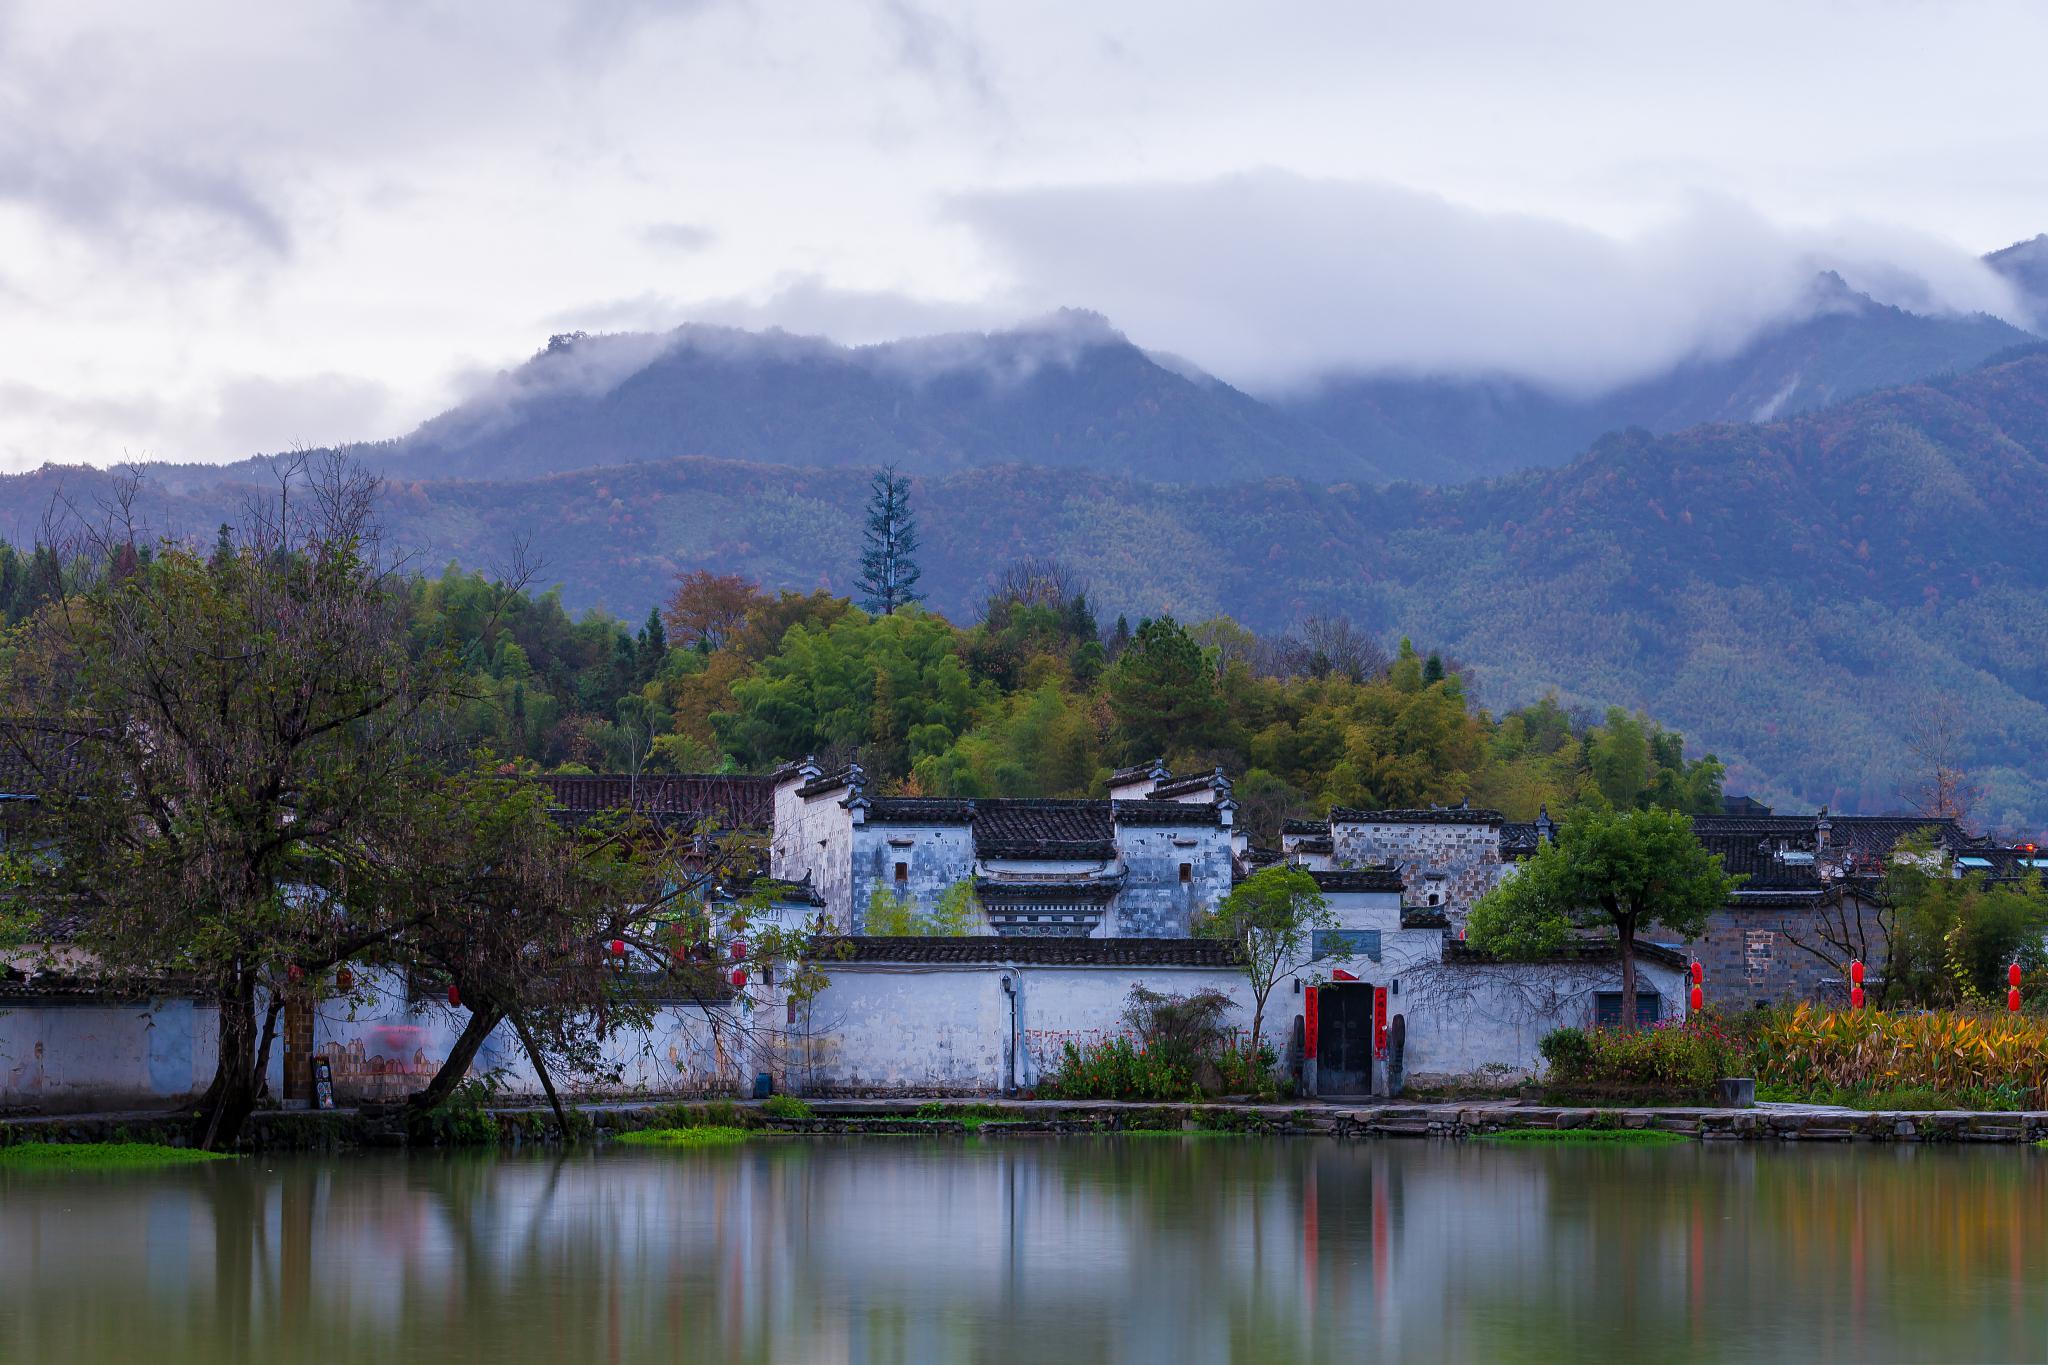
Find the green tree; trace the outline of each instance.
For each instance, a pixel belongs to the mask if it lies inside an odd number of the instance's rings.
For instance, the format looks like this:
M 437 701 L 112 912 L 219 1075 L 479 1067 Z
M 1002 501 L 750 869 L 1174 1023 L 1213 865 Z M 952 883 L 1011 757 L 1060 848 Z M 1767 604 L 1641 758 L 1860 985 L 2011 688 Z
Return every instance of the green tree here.
M 1260 1038 L 1267 1000 L 1280 979 L 1328 955 L 1315 952 L 1314 931 L 1335 927 L 1335 919 L 1311 874 L 1298 866 L 1282 863 L 1259 870 L 1238 884 L 1197 928 L 1205 936 L 1236 942 L 1241 949 L 1241 966 L 1254 1000 L 1251 1040 L 1255 1049 Z
M 1473 906 L 1466 929 L 1474 947 L 1511 959 L 1537 959 L 1556 951 L 1580 930 L 1601 929 L 1611 933 L 1621 959 L 1623 1028 L 1634 1027 L 1636 991 L 1636 943 L 1639 933 L 1656 925 L 1689 939 L 1703 932 L 1711 913 L 1725 905 L 1737 882 L 1693 834 L 1689 817 L 1669 810 L 1617 811 L 1583 808 L 1567 818 L 1554 841 Z
M 1198 746 L 1210 741 L 1222 718 L 1214 669 L 1204 651 L 1171 616 L 1141 621 L 1135 636 L 1106 675 L 1109 702 L 1123 756 L 1128 762 Z
M 249 537 L 206 556 L 168 542 L 144 569 L 119 579 L 106 574 L 51 604 L 16 643 L 0 683 L 6 735 L 32 754 L 49 745 L 73 752 L 79 762 L 47 777 L 62 798 L 39 803 L 34 836 L 48 851 L 14 893 L 40 910 L 80 915 L 79 943 L 105 978 L 130 983 L 194 976 L 218 1005 L 217 1065 L 192 1136 L 203 1147 L 230 1145 L 258 1099 L 285 985 L 387 940 L 405 915 L 408 870 L 389 856 L 413 821 L 416 796 L 433 785 L 423 721 L 450 695 L 454 668 L 445 652 L 414 656 L 406 648 L 403 584 L 371 558 L 373 482 L 337 464 L 277 502 Z
M 910 480 L 891 465 L 876 472 L 872 479 L 858 585 L 865 606 L 871 613 L 885 616 L 924 598 L 916 586 L 921 573 L 915 558 L 919 542 L 915 518 L 910 508 Z

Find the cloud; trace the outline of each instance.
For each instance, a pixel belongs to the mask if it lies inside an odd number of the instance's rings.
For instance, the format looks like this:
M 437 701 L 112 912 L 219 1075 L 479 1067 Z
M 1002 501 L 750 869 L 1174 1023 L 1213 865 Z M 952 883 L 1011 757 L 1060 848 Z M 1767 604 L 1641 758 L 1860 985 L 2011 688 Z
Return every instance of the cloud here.
M 1010 325 L 1033 310 L 998 296 L 966 300 L 935 300 L 896 290 L 840 288 L 814 272 L 785 276 L 760 293 L 688 300 L 653 291 L 558 310 L 545 320 L 548 326 L 561 329 L 667 331 L 692 323 L 752 330 L 778 329 L 857 346 L 942 333 L 985 330 Z
M 380 381 L 347 374 L 322 373 L 288 377 L 236 373 L 189 395 L 153 392 L 70 394 L 18 382 L 0 382 L 0 470 L 33 469 L 59 452 L 64 459 L 86 458 L 100 464 L 131 460 L 216 463 L 299 447 L 337 444 L 384 435 L 399 411 L 396 393 Z
M 1103 311 L 1141 345 L 1169 349 L 1240 385 L 1275 390 L 1343 371 L 1513 375 L 1566 390 L 1595 391 L 1655 373 L 1688 358 L 1726 356 L 1769 327 L 1803 315 L 1814 306 L 1813 280 L 1820 269 L 1835 268 L 1854 286 L 1920 310 L 1983 310 L 2021 317 L 2009 285 L 1968 252 L 1931 238 L 1850 222 L 1822 231 L 1783 228 L 1733 200 L 1702 198 L 1637 237 L 1619 237 L 1535 215 L 1483 212 L 1435 195 L 1377 182 L 1317 179 L 1263 170 L 1194 182 L 1085 185 L 974 192 L 955 197 L 950 208 L 1009 278 L 1004 293 L 1015 305 L 1036 310 L 1070 301 Z
M 682 253 L 696 253 L 708 248 L 717 240 L 717 234 L 709 228 L 687 223 L 654 223 L 644 228 L 640 235 L 644 244 L 657 249 Z
M 1005 105 L 989 73 L 990 64 L 981 45 L 964 26 L 909 0 L 881 0 L 878 10 L 900 66 L 939 85 L 958 89 L 986 110 L 1001 111 Z

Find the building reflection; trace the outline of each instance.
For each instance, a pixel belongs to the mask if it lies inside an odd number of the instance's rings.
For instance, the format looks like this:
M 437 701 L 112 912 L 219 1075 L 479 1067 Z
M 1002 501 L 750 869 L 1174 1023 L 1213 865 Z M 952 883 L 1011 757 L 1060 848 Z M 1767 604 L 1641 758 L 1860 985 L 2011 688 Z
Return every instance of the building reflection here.
M 90 1361 L 490 1360 L 1125 1361 L 1504 1359 L 1642 1349 L 1702 1358 L 2042 1358 L 2047 1167 L 2030 1152 L 1729 1147 L 1550 1151 L 1425 1144 L 1163 1138 L 763 1144 L 701 1153 L 621 1151 L 533 1157 L 273 1158 L 130 1177 L 5 1177 L 0 1200 L 0 1359 Z

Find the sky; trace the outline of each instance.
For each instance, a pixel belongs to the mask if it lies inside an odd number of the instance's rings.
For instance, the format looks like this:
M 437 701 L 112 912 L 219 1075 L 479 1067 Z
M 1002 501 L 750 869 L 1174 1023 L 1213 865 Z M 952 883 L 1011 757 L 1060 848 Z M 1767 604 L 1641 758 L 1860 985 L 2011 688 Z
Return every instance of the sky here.
M 1005 325 L 1068 306 L 1099 311 L 1134 340 L 1264 393 L 1344 370 L 1517 374 L 1564 389 L 1599 390 L 1694 354 L 1722 353 L 1809 304 L 1818 267 L 1905 306 L 2023 315 L 1977 254 L 2048 230 L 2048 105 L 2039 83 L 2048 5 L 1871 0 L 1755 3 L 1294 3 L 650 0 L 179 0 L 0 0 L 0 472 L 56 463 L 236 459 L 255 452 L 399 435 L 539 349 L 553 331 L 665 329 L 692 320 L 789 329 L 850 342 Z

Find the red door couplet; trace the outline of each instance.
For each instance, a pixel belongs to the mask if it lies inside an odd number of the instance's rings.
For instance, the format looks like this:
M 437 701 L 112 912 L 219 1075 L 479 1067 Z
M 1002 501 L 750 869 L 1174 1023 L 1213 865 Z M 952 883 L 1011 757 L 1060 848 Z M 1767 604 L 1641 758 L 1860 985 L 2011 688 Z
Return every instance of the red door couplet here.
M 1304 1030 L 1304 1056 L 1311 1060 L 1317 1058 L 1320 1023 L 1318 1003 L 1318 991 L 1316 987 L 1310 986 L 1305 989 Z
M 1374 1044 L 1374 1057 L 1385 1058 L 1388 1052 L 1388 992 L 1386 987 L 1375 987 L 1374 991 L 1373 1012 Z

